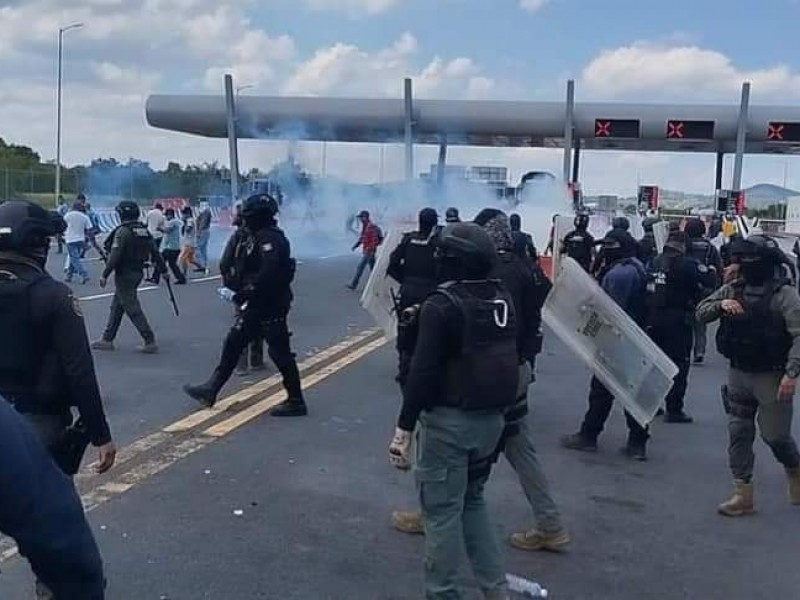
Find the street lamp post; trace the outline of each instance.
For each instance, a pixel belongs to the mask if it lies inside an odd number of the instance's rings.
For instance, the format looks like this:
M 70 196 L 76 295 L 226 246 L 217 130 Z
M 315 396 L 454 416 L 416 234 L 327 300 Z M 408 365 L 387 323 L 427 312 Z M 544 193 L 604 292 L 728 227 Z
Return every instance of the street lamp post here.
M 234 94 L 238 97 L 242 91 L 249 89 L 255 88 L 257 86 L 254 84 L 244 84 L 246 85 L 237 86 L 236 89 L 236 94 Z
M 58 50 L 57 73 L 57 116 L 56 149 L 55 198 L 57 204 L 61 193 L 61 126 L 62 120 L 61 116 L 62 110 L 62 72 L 63 50 L 63 37 L 66 32 L 83 27 L 84 23 L 75 23 L 68 26 L 59 28 L 58 35 Z

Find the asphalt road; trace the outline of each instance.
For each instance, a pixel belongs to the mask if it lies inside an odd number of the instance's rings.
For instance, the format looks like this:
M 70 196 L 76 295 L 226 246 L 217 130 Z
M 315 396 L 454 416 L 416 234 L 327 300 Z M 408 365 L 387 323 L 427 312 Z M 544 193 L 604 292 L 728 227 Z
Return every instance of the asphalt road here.
M 174 318 L 162 289 L 143 292 L 141 298 L 162 346 L 158 356 L 136 354 L 137 337 L 129 323 L 124 324 L 115 352 L 96 356 L 111 426 L 125 460 L 106 478 L 79 479 L 106 563 L 109 599 L 349 599 L 380 600 L 421 598 L 423 539 L 393 532 L 388 522 L 391 510 L 414 506 L 413 480 L 388 466 L 387 448 L 398 406 L 394 350 L 372 336 L 324 351 L 372 326 L 353 292 L 343 289 L 358 259 L 350 257 L 303 261 L 299 268 L 291 325 L 298 359 L 306 362 L 308 418 L 278 421 L 262 414 L 263 404 L 280 400 L 280 393 L 267 381 L 260 393 L 246 391 L 258 378 L 235 378 L 224 393 L 242 390 L 242 403 L 208 415 L 181 394 L 180 384 L 205 378 L 217 358 L 232 309 L 215 296 L 215 279 L 177 288 L 182 314 Z M 726 425 L 718 396 L 725 365 L 716 355 L 691 373 L 687 408 L 696 418 L 694 425 L 655 424 L 648 463 L 630 463 L 616 452 L 625 440 L 624 418 L 616 408 L 596 456 L 559 449 L 558 436 L 576 430 L 586 405 L 589 375 L 565 347 L 549 335 L 532 392 L 534 422 L 539 451 L 574 542 L 565 554 L 530 554 L 507 548 L 508 571 L 539 581 L 549 589 L 551 599 L 655 600 L 800 598 L 800 570 L 796 569 L 800 510 L 787 504 L 784 475 L 762 443 L 757 446 L 757 516 L 731 521 L 715 514 L 716 504 L 727 497 L 731 488 L 726 466 Z M 512 470 L 501 461 L 487 489 L 499 536 L 531 526 L 531 515 Z M 2 564 L 0 599 L 30 598 L 33 583 L 25 562 L 16 557 Z M 100 297 L 81 302 L 92 337 L 101 333 L 111 299 Z M 81 298 L 104 293 L 91 284 L 73 286 Z M 170 429 L 169 425 L 192 414 L 203 423 Z M 472 585 L 465 571 L 464 587 Z

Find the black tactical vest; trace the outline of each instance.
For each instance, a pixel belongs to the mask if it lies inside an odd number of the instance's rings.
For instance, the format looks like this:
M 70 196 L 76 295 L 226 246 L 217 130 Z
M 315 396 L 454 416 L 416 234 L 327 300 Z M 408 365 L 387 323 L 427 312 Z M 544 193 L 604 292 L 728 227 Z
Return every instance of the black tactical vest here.
M 587 269 L 591 260 L 592 244 L 592 239 L 588 233 L 584 231 L 574 230 L 565 237 L 563 242 L 565 251 L 567 255 L 575 260 Z
M 666 257 L 662 254 L 654 259 L 648 272 L 647 292 L 648 300 L 648 308 L 651 312 L 651 316 L 658 317 L 658 311 L 689 312 L 694 309 L 694 291 L 686 277 L 687 267 L 685 258 L 676 256 L 672 257 Z
M 435 293 L 440 293 L 449 299 L 461 313 L 461 342 L 459 354 L 447 363 L 446 386 L 447 405 L 467 411 L 502 410 L 515 404 L 518 378 L 517 325 L 512 299 L 496 280 L 476 283 L 466 283 L 452 282 L 439 287 Z M 481 299 L 470 293 L 470 286 L 494 286 L 494 292 L 490 299 Z
M 414 287 L 425 287 L 430 286 L 429 293 L 435 285 L 437 273 L 434 258 L 434 248 L 429 236 L 424 237 L 419 232 L 415 235 L 411 235 L 404 241 L 405 247 L 403 273 L 403 285 L 410 285 Z
M 43 274 L 32 274 L 23 278 L 0 266 L 0 393 L 8 399 L 16 397 L 21 399 L 32 392 L 35 387 L 38 370 L 38 356 L 33 318 L 31 312 L 31 289 L 47 277 Z
M 788 282 L 780 281 L 765 284 L 763 295 L 755 302 L 746 302 L 744 295 L 744 284 L 740 282 L 734 285 L 735 297 L 745 309 L 745 314 L 738 316 L 723 316 L 716 337 L 718 351 L 730 361 L 732 367 L 747 372 L 761 372 L 780 371 L 784 369 L 793 340 L 787 330 L 785 319 L 771 307 L 773 295 Z
M 137 222 L 131 223 L 123 223 L 113 230 L 104 242 L 104 247 L 107 253 L 111 253 L 114 241 L 119 232 L 123 228 L 128 229 L 132 235 L 129 248 L 127 248 L 123 257 L 121 266 L 124 268 L 141 269 L 146 262 L 150 259 L 152 251 L 154 247 L 154 241 L 145 224 Z
M 712 263 L 713 252 L 711 243 L 708 240 L 701 238 L 689 240 L 687 249 L 689 255 L 697 260 L 702 264 L 706 266 L 713 266 Z

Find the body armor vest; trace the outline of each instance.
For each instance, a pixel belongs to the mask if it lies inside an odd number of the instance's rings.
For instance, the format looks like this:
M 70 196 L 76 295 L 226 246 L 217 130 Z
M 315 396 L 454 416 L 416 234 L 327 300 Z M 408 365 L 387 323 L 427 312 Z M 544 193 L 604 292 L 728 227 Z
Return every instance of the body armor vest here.
M 452 302 L 461 314 L 461 344 L 459 354 L 448 362 L 446 377 L 447 404 L 465 411 L 503 410 L 515 404 L 518 378 L 517 325 L 512 298 L 502 288 L 498 282 L 488 281 L 479 284 L 452 282 L 439 287 L 436 292 L 442 294 Z M 491 285 L 496 290 L 490 299 L 483 299 L 471 294 L 468 288 L 473 285 Z
M 732 367 L 747 372 L 761 372 L 780 371 L 784 369 L 792 343 L 792 339 L 787 330 L 785 320 L 781 314 L 773 310 L 771 304 L 775 294 L 786 282 L 773 282 L 766 283 L 762 296 L 754 301 L 746 302 L 744 294 L 744 283 L 740 282 L 734 285 L 735 297 L 745 309 L 745 314 L 738 316 L 723 316 L 716 337 L 718 351 L 730 361 Z
M 4 340 L 0 344 L 0 393 L 8 399 L 19 398 L 32 393 L 35 387 L 38 370 L 38 354 L 35 341 L 36 337 L 33 319 L 31 312 L 31 289 L 47 277 L 43 274 L 35 274 L 23 278 L 10 271 L 0 267 L 0 339 Z

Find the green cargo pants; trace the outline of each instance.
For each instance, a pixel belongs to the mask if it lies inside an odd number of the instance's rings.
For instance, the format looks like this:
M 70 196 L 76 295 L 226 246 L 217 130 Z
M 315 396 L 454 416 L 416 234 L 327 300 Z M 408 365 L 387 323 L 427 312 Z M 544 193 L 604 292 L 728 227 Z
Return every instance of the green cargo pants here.
M 113 341 L 117 334 L 124 314 L 126 314 L 138 331 L 146 344 L 154 341 L 155 337 L 139 302 L 137 289 L 142 280 L 143 276 L 142 272 L 126 271 L 115 273 L 115 292 L 111 307 L 109 318 L 103 337 L 104 341 Z
M 789 402 L 778 402 L 777 394 L 783 372 L 749 373 L 731 368 L 729 372 L 728 383 L 723 389 L 723 399 L 729 420 L 729 463 L 734 478 L 749 482 L 752 478 L 755 458 L 753 447 L 756 435 L 756 420 L 762 437 L 772 451 L 776 459 L 786 468 L 797 468 L 800 464 L 800 453 L 791 432 L 793 412 L 793 404 Z
M 506 584 L 500 549 L 490 521 L 483 493 L 491 463 L 486 460 L 494 456 L 504 425 L 504 418 L 500 412 L 467 412 L 451 408 L 438 407 L 421 413 L 415 472 L 425 528 L 426 559 L 425 570 L 426 599 L 431 600 L 458 600 L 462 597 L 456 585 L 460 557 L 464 547 L 479 585 L 487 595 L 502 594 Z

